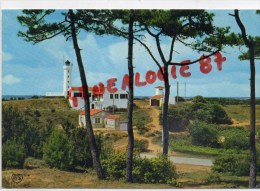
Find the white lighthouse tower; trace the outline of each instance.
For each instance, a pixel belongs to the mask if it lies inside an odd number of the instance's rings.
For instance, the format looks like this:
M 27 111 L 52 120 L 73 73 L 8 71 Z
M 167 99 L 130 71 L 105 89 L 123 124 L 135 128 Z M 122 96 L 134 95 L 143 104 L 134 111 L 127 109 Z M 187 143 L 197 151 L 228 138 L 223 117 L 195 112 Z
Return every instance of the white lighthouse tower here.
M 72 75 L 72 66 L 73 64 L 69 61 L 67 60 L 64 64 L 63 68 L 64 70 L 64 76 L 63 91 L 64 96 L 67 98 L 67 94 L 70 87 L 71 87 Z

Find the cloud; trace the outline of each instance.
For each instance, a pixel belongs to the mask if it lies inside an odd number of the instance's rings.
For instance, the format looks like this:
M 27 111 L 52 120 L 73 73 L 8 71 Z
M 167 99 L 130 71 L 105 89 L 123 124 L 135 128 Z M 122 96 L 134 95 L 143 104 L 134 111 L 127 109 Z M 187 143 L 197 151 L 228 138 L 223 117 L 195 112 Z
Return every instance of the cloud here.
M 9 85 L 15 84 L 21 82 L 21 79 L 18 78 L 14 76 L 9 74 L 9 75 L 4 76 L 3 79 L 3 83 Z
M 13 57 L 10 53 L 4 52 L 2 52 L 2 55 L 3 61 L 9 61 L 13 59 Z

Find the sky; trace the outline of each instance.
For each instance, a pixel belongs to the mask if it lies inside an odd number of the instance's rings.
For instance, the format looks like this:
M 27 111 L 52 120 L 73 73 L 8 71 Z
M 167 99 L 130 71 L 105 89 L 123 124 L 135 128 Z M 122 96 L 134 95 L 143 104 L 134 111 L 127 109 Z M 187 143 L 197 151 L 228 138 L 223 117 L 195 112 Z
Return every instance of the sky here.
M 75 54 L 71 40 L 67 41 L 62 35 L 46 41 L 34 45 L 17 36 L 17 32 L 23 29 L 16 19 L 17 15 L 21 15 L 21 10 L 2 10 L 2 95 L 44 95 L 48 92 L 63 92 L 63 63 L 67 60 L 73 63 L 72 78 L 72 86 L 80 86 L 80 79 Z M 205 97 L 250 97 L 250 74 L 249 61 L 241 61 L 237 58 L 240 53 L 239 48 L 226 47 L 221 53 L 227 60 L 223 62 L 221 71 L 218 70 L 213 56 L 211 61 L 212 67 L 212 71 L 207 74 L 201 73 L 199 62 L 189 67 L 190 77 L 182 77 L 179 72 L 179 67 L 177 67 L 177 80 L 170 77 L 171 89 L 171 97 L 176 96 L 177 88 L 176 84 L 179 83 L 179 96 L 194 97 L 192 96 L 201 95 Z M 105 35 L 106 36 L 100 36 L 90 33 L 81 32 L 79 36 L 79 45 L 82 50 L 81 52 L 89 86 L 93 86 L 101 82 L 105 84 L 108 79 L 116 77 L 117 79 L 116 85 L 120 90 L 124 74 L 128 73 L 127 66 L 127 48 L 128 42 L 123 38 Z M 134 71 L 141 73 L 141 80 L 145 79 L 146 71 L 151 70 L 157 72 L 158 68 L 142 46 L 135 42 L 134 47 Z M 244 23 L 249 34 L 254 36 L 259 35 L 260 29 L 260 15 L 256 15 L 254 10 L 240 10 L 241 19 Z M 207 10 L 215 14 L 214 24 L 221 27 L 230 26 L 232 31 L 236 32 L 240 32 L 234 18 L 228 15 L 233 10 Z M 192 50 L 178 43 L 176 43 L 173 57 L 173 61 L 178 62 L 189 59 L 194 61 L 203 54 Z M 135 87 L 135 96 L 151 96 L 155 94 L 155 87 L 164 84 L 158 78 L 155 83 L 140 87 Z M 256 60 L 256 96 L 260 98 L 260 69 L 259 60 Z M 146 33 L 146 41 L 149 45 L 159 61 L 160 60 L 156 48 L 154 40 Z M 164 53 L 168 55 L 170 44 L 170 39 L 164 39 L 162 42 Z

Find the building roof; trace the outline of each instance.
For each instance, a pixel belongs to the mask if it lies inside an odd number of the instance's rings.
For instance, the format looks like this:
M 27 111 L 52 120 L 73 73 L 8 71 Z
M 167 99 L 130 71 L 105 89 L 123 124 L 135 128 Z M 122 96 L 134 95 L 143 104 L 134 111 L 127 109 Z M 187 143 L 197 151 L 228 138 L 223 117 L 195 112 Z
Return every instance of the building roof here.
M 156 96 L 152 96 L 151 99 L 162 99 L 163 97 L 163 95 L 154 95 Z
M 97 114 L 101 112 L 106 112 L 104 110 L 100 109 L 90 109 L 90 116 L 96 115 Z M 80 112 L 80 115 L 85 115 L 85 110 L 84 110 Z
M 119 119 L 121 117 L 117 115 L 111 115 L 111 114 L 107 116 L 104 118 L 111 119 Z
M 163 89 L 165 88 L 162 86 L 158 86 L 154 88 Z

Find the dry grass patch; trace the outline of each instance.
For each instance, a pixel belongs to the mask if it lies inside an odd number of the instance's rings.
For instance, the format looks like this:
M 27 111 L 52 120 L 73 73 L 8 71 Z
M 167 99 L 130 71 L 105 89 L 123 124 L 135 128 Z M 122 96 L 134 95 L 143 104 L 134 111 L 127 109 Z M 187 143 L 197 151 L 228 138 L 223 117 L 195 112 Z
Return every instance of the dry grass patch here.
M 7 170 L 3 171 L 2 176 L 4 184 L 2 185 L 5 189 L 7 183 L 11 188 L 161 188 L 159 189 L 166 188 L 171 188 L 173 187 L 165 184 L 131 184 L 120 181 L 114 181 L 98 180 L 93 170 L 92 169 L 85 173 L 79 173 L 63 171 L 55 169 L 43 168 L 29 170 L 23 169 Z M 10 177 L 14 174 L 23 174 L 23 180 L 19 183 L 14 183 Z

